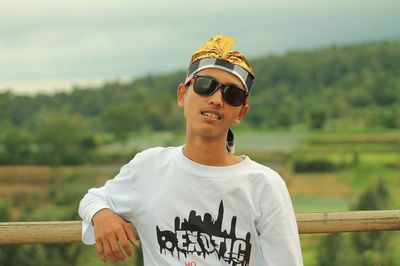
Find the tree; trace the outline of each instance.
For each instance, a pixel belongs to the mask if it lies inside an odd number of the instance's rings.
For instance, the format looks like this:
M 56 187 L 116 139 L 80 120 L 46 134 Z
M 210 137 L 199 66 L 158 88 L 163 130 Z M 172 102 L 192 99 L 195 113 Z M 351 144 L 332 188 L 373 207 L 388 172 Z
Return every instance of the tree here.
M 311 110 L 309 114 L 308 119 L 309 128 L 312 129 L 319 129 L 323 128 L 324 125 L 326 120 L 326 114 L 325 110 L 321 107 L 319 107 Z
M 390 252 L 391 236 L 389 232 L 364 232 L 362 233 L 352 234 L 352 244 L 358 256 L 359 265 L 368 266 L 383 265 L 387 266 L 394 265 L 393 257 Z M 387 186 L 383 179 L 379 179 L 376 184 L 367 190 L 361 195 L 357 204 L 354 209 L 359 210 L 371 210 L 390 209 L 391 205 L 391 197 Z
M 289 108 L 288 108 L 283 107 L 278 110 L 276 118 L 276 122 L 278 127 L 289 128 L 292 122 L 292 117 Z
M 381 119 L 380 119 L 382 124 L 385 128 L 392 129 L 400 127 L 400 119 L 399 117 L 400 113 L 400 109 L 399 111 L 392 107 L 393 108 L 388 108 L 384 109 L 381 115 Z
M 0 134 L 0 164 L 17 164 L 30 163 L 31 159 L 32 149 L 31 150 L 32 142 L 32 135 L 27 131 L 25 129 L 13 127 L 5 127 Z
M 390 251 L 392 243 L 390 233 L 386 232 L 362 232 L 360 233 L 354 233 L 350 235 L 330 234 L 322 240 L 318 253 L 318 265 L 325 266 L 353 265 L 354 266 L 373 266 L 380 265 L 391 266 L 396 264 Z M 383 179 L 379 179 L 375 184 L 363 192 L 353 210 L 377 210 L 390 208 L 391 197 L 386 184 Z
M 87 127 L 86 121 L 81 116 L 75 115 L 69 115 L 44 111 L 36 115 L 34 122 L 35 131 L 34 129 L 35 142 L 38 146 L 38 151 L 36 154 L 36 163 L 44 163 L 53 165 L 68 164 L 78 164 L 84 162 L 90 151 L 90 150 L 84 148 L 84 143 L 86 140 L 88 134 L 86 133 Z
M 144 108 L 141 104 L 137 104 L 130 102 L 125 103 L 117 104 L 110 107 L 105 110 L 101 115 L 101 120 L 105 129 L 113 134 L 121 140 L 126 140 L 127 136 L 134 131 L 138 130 L 144 126 L 143 124 L 145 120 L 146 113 Z

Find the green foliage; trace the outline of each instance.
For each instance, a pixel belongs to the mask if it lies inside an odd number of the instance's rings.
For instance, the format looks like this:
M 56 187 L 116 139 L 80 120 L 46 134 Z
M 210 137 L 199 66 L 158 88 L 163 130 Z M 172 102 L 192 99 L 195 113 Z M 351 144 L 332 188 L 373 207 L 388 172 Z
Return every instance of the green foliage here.
M 348 211 L 356 194 L 372 185 L 375 189 L 386 191 L 370 181 L 380 176 L 385 180 L 386 188 L 391 190 L 391 195 L 398 196 L 393 201 L 395 209 L 400 207 L 399 196 L 399 143 L 400 137 L 399 130 L 367 130 L 361 131 L 344 130 L 339 132 L 316 131 L 303 133 L 283 131 L 265 131 L 237 128 L 238 154 L 247 154 L 251 157 L 276 169 L 283 161 L 284 167 L 290 168 L 292 160 L 312 161 L 321 158 L 328 160 L 339 169 L 327 174 L 318 173 L 296 175 L 296 173 L 284 174 L 289 188 L 307 186 L 291 195 L 296 212 L 313 211 Z M 42 171 L 49 176 L 39 178 L 48 189 L 48 193 L 33 194 L 19 192 L 3 204 L 3 213 L 9 213 L 13 207 L 14 221 L 51 220 L 77 220 L 77 204 L 88 188 L 103 184 L 104 178 L 109 178 L 118 172 L 120 164 L 111 166 L 105 158 L 103 164 L 92 166 L 56 167 L 51 171 Z M 321 265 L 359 265 L 361 256 L 375 262 L 379 259 L 391 257 L 391 252 L 396 256 L 399 263 L 399 247 L 393 248 L 394 242 L 399 243 L 400 238 L 393 240 L 384 238 L 389 243 L 385 251 L 369 250 L 365 252 L 356 252 L 352 237 L 348 234 L 337 234 L 336 238 L 328 241 L 326 249 L 324 240 L 317 257 L 316 248 L 322 235 L 301 235 L 315 240 L 311 242 L 302 243 L 305 265 L 315 265 L 318 256 L 322 257 L 336 247 L 343 247 L 335 254 L 329 253 L 328 260 Z M 29 253 L 32 261 L 39 261 L 36 265 L 40 265 L 43 252 L 53 265 L 97 265 L 101 264 L 94 247 L 81 244 L 68 244 L 70 250 L 65 247 L 54 250 L 52 256 L 48 250 L 50 245 L 44 245 L 40 248 L 25 247 L 23 251 L 14 250 L 20 245 L 0 246 L 0 266 L 5 259 L 17 253 L 21 260 L 12 259 L 13 265 L 22 265 Z M 93 141 L 101 146 L 101 151 L 126 156 L 121 160 L 125 162 L 131 158 L 135 149 L 147 145 L 162 145 L 166 143 L 176 144 L 181 142 L 173 132 L 145 132 L 135 133 L 128 141 L 115 143 L 115 138 L 109 133 L 100 132 L 93 136 Z M 330 191 L 338 193 L 325 195 L 318 185 L 328 183 Z M 294 185 L 296 178 L 309 176 L 309 182 Z M 34 180 L 34 171 L 27 167 L 26 173 L 19 175 L 26 176 L 32 174 L 32 179 L 27 182 Z M 335 182 L 326 183 L 324 177 L 335 176 Z M 75 248 L 81 250 L 77 259 L 73 256 Z M 133 259 L 121 264 L 124 265 L 135 265 Z M 350 190 L 342 190 L 342 182 L 347 184 Z M 364 240 L 369 238 L 362 237 L 361 243 L 365 246 Z M 377 198 L 369 196 L 361 201 L 368 202 L 367 198 Z M 353 209 L 360 209 L 357 204 L 354 204 Z M 279 147 L 280 152 L 272 151 Z M 32 135 L 36 132 L 32 126 Z M 396 236 L 396 232 L 387 233 Z M 293 154 L 287 154 L 288 151 L 293 151 Z M 16 206 L 21 212 L 15 211 Z M 10 221 L 8 215 L 5 221 Z M 110 265 L 120 265 L 115 262 Z M 63 254 L 72 254 L 67 257 Z M 17 180 L 21 177 L 14 176 Z
M 387 232 L 375 232 L 369 232 L 353 233 L 349 235 L 331 234 L 322 240 L 318 254 L 318 261 L 319 265 L 324 266 L 354 265 L 355 266 L 396 265 L 393 254 L 389 251 L 394 249 L 391 234 Z M 359 198 L 354 210 L 374 210 L 387 209 L 391 207 L 391 197 L 386 183 L 380 178 L 376 183 L 364 192 Z
M 32 135 L 26 130 L 22 129 L 18 129 L 14 127 L 6 127 L 0 131 L 0 164 L 12 164 L 17 162 L 29 161 L 25 159 L 32 153 L 32 142 L 33 144 Z
M 22 221 L 34 221 L 46 219 L 47 220 L 78 220 L 76 201 L 83 196 L 86 190 L 82 185 L 82 176 L 69 174 L 64 176 L 58 176 L 50 187 L 48 195 L 36 195 L 38 194 L 29 195 L 27 200 L 23 202 L 21 207 L 22 213 L 18 217 L 14 217 L 15 220 Z M 0 245 L 0 265 L 30 265 L 34 266 L 38 265 L 49 266 L 70 266 L 77 265 L 77 262 L 82 252 L 82 244 L 35 244 L 27 245 Z M 2 200 L 0 203 L 0 221 L 11 221 L 13 220 L 10 214 L 11 202 Z
M 359 264 L 355 264 L 355 254 L 353 249 L 352 249 L 350 240 L 342 235 L 337 233 L 333 233 L 335 234 L 330 234 L 323 238 L 318 248 L 317 259 L 318 265 L 323 266 L 332 266 L 355 265 Z
M 353 209 L 358 210 L 380 210 L 389 209 L 391 206 L 391 197 L 387 185 L 383 179 L 379 179 L 374 185 L 363 193 L 360 197 L 357 204 Z
M 391 240 L 390 233 L 386 232 L 378 232 L 365 232 L 352 235 L 352 243 L 356 253 L 362 255 L 358 257 L 361 265 L 394 265 L 393 257 L 389 251 L 391 248 Z M 391 209 L 391 197 L 386 183 L 381 178 L 374 185 L 363 193 L 360 197 L 357 204 L 354 209 L 357 210 L 368 210 Z
M 0 201 L 0 222 L 3 222 L 10 221 L 11 217 L 11 205 L 9 201 L 10 200 L 6 200 L 2 199 Z
M 382 125 L 386 128 L 391 129 L 400 127 L 400 109 L 390 108 L 391 109 L 386 109 L 383 111 L 382 118 Z
M 254 128 L 285 129 L 297 127 L 308 128 L 312 130 L 352 128 L 380 128 L 393 129 L 400 128 L 400 42 L 379 42 L 339 47 L 335 46 L 323 49 L 290 52 L 281 56 L 270 56 L 256 59 L 252 62 L 257 78 L 249 100 L 250 110 L 245 119 L 246 126 Z M 18 96 L 8 92 L 0 93 L 0 164 L 20 163 L 31 164 L 79 164 L 89 161 L 93 156 L 92 151 L 98 144 L 96 135 L 111 135 L 114 140 L 126 140 L 132 133 L 140 131 L 181 131 L 185 125 L 182 113 L 176 102 L 176 87 L 185 79 L 185 72 L 178 72 L 157 76 L 149 75 L 127 82 L 113 81 L 96 88 L 77 87 L 70 93 L 58 93 L 54 95 Z
M 144 118 L 142 114 L 142 107 L 140 104 L 136 104 L 132 102 L 133 103 L 124 103 L 120 105 L 111 106 L 105 110 L 101 115 L 101 120 L 103 125 L 106 130 L 112 133 L 120 139 L 125 140 L 130 132 L 137 130 L 139 130 L 144 121 Z
M 316 129 L 322 129 L 325 123 L 326 119 L 326 113 L 324 109 L 320 107 L 321 108 L 311 109 L 308 115 L 308 120 L 309 128 L 313 130 Z
M 52 245 L 34 244 L 30 245 L 26 244 L 24 245 L 4 245 L 0 246 L 0 265 L 5 266 L 23 265 L 30 266 L 35 266 L 39 265 L 44 266 L 75 266 L 81 251 L 80 245 L 74 244 L 50 244 Z
M 49 187 L 48 193 L 27 195 L 25 201 L 21 202 L 20 210 L 11 217 L 11 209 L 15 207 L 10 200 L 0 199 L 0 222 L 21 221 L 60 221 L 79 220 L 77 212 L 77 204 L 86 192 L 89 185 L 97 175 L 91 171 L 68 172 L 64 173 L 60 170 L 54 178 L 49 179 L 50 183 L 45 185 Z M 70 243 L 66 244 L 35 244 L 13 245 L 0 245 L 0 265 L 11 266 L 17 265 L 38 266 L 65 266 L 88 265 L 99 265 L 101 262 L 96 253 L 90 254 L 90 259 L 84 252 L 88 249 L 95 251 L 96 250 L 94 246 L 87 247 L 81 243 Z M 143 265 L 141 250 L 136 250 L 137 258 L 121 264 L 124 265 Z M 92 258 L 96 262 L 93 264 L 87 264 Z M 111 265 L 121 265 L 116 263 L 111 263 Z M 136 261 L 140 264 L 135 263 Z
M 294 168 L 295 172 L 299 173 L 306 172 L 329 172 L 334 170 L 338 168 L 336 164 L 329 160 L 324 158 L 319 158 L 317 159 L 313 159 L 309 160 L 299 159 L 294 161 Z
M 292 122 L 292 116 L 289 108 L 285 107 L 278 108 L 276 120 L 277 127 L 288 128 L 289 128 Z
M 84 127 L 81 120 L 77 117 L 73 117 L 60 114 L 54 114 L 43 112 L 38 114 L 35 123 L 36 142 L 39 146 L 38 159 L 42 163 L 49 163 L 55 165 L 75 163 L 79 163 L 81 161 L 80 154 L 81 137 L 80 135 Z M 76 161 L 74 162 L 74 157 Z
M 96 146 L 94 138 L 90 133 L 88 123 L 85 119 L 78 115 L 70 115 L 45 111 L 41 111 L 31 118 L 29 129 L 25 128 L 7 127 L 0 132 L 0 164 L 32 164 L 69 165 L 80 164 L 88 160 L 91 152 Z

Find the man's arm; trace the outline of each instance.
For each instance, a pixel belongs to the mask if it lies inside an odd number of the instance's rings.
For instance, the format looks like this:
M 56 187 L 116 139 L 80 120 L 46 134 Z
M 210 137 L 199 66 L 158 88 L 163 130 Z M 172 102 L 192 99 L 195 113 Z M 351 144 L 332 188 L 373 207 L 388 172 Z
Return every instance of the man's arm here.
M 281 178 L 279 178 L 274 180 L 273 185 L 263 193 L 264 198 L 262 207 L 263 211 L 262 218 L 258 228 L 260 235 L 261 248 L 266 265 L 271 266 L 286 265 L 299 266 L 303 265 L 301 249 L 296 219 L 291 200 L 285 184 Z
M 88 193 L 82 199 L 79 206 L 79 214 L 83 220 L 82 227 L 82 239 L 85 244 L 96 244 L 98 253 L 101 259 L 106 262 L 110 258 L 115 261 L 125 260 L 126 256 L 123 251 L 124 250 L 128 256 L 132 256 L 133 252 L 128 243 L 132 243 L 134 246 L 138 246 L 135 232 L 133 232 L 132 225 L 125 220 L 132 220 L 134 213 L 134 208 L 137 204 L 137 194 L 134 187 L 137 175 L 133 161 L 122 167 L 120 172 L 114 179 L 107 181 L 103 187 L 89 189 Z
M 139 246 L 136 236 L 131 224 L 127 222 L 117 215 L 110 209 L 106 208 L 100 210 L 93 216 L 92 221 L 94 228 L 95 240 L 96 238 L 97 253 L 104 262 L 108 262 L 109 257 L 115 262 L 127 260 L 127 256 L 132 257 L 134 253 L 130 245 L 131 244 L 138 248 Z

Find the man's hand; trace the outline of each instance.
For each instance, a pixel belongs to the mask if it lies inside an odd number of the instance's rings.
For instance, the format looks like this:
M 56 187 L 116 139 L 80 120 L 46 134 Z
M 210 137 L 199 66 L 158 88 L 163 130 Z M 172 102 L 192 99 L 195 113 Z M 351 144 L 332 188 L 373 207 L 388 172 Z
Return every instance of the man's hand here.
M 133 250 L 130 245 L 130 243 L 139 248 L 139 244 L 136 238 L 136 235 L 132 227 L 132 225 L 124 220 L 109 209 L 102 209 L 95 214 L 92 219 L 94 230 L 98 255 L 104 262 L 108 262 L 109 257 L 116 262 L 126 260 L 127 256 L 132 257 L 134 254 Z

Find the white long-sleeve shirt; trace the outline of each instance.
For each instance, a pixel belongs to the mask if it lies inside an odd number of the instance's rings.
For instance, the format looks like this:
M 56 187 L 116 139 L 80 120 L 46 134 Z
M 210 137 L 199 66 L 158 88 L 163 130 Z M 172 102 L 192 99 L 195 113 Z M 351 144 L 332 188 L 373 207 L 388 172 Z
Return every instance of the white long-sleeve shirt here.
M 181 147 L 153 148 L 137 154 L 129 163 L 125 165 L 114 179 L 107 181 L 103 187 L 90 189 L 80 203 L 79 213 L 83 220 L 82 239 L 85 244 L 95 244 L 95 239 L 91 219 L 96 212 L 104 208 L 109 208 L 135 226 L 141 239 L 145 265 L 188 265 L 195 266 L 211 265 L 294 266 L 303 265 L 297 226 L 291 201 L 284 181 L 278 174 L 269 168 L 259 164 L 244 156 L 241 162 L 231 166 L 221 167 L 201 165 L 186 158 Z

